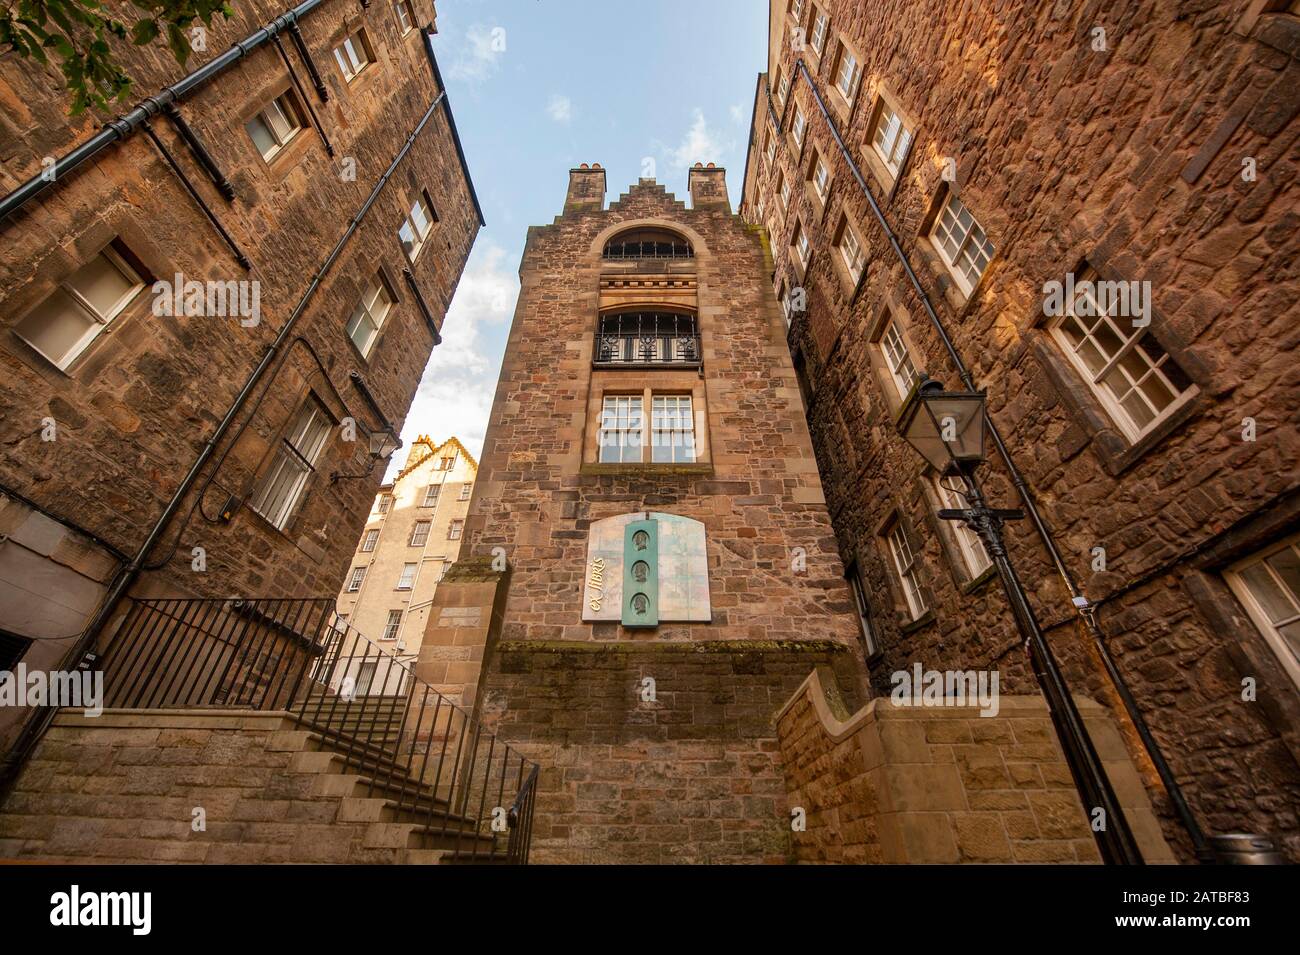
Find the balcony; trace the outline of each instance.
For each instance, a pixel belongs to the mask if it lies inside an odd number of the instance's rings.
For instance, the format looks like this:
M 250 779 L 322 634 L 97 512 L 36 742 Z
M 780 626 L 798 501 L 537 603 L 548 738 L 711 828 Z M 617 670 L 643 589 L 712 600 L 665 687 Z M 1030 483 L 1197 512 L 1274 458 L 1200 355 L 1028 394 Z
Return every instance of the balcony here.
M 603 316 L 596 334 L 593 364 L 598 367 L 640 366 L 693 368 L 700 366 L 702 349 L 695 316 L 690 314 L 658 312 L 634 312 Z

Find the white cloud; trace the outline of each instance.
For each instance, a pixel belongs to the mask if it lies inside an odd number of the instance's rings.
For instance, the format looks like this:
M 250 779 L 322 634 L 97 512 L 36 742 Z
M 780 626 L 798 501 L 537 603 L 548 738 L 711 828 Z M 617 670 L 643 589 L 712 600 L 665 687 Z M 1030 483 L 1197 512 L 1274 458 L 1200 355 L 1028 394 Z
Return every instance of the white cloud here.
M 518 280 L 513 270 L 504 266 L 505 250 L 489 241 L 476 244 L 447 314 L 442 329 L 443 343 L 434 348 L 402 430 L 403 450 L 396 453 L 388 478 L 398 471 L 413 440 L 423 433 L 439 441 L 455 435 L 475 457 L 480 455 L 499 372 L 505 337 L 502 327 L 509 324 L 518 292 Z M 500 331 L 493 341 L 484 341 L 484 331 Z
M 732 104 L 729 109 L 730 115 L 733 122 L 738 125 L 744 125 L 746 120 L 745 112 L 740 104 Z
M 572 104 L 568 97 L 557 94 L 553 94 L 550 98 L 546 109 L 548 114 L 554 121 L 567 124 L 570 120 L 572 115 Z
M 669 165 L 678 170 L 688 169 L 696 162 L 724 162 L 724 156 L 734 148 L 734 143 L 730 140 L 722 140 L 709 127 L 702 109 L 696 107 L 692 113 L 692 123 L 676 147 L 664 147 L 660 143 L 660 148 L 666 152 Z
M 476 23 L 468 28 L 465 37 L 467 44 L 458 51 L 456 58 L 448 69 L 449 78 L 469 83 L 483 83 L 498 70 L 500 54 L 505 51 L 505 33 L 502 27 L 489 27 Z

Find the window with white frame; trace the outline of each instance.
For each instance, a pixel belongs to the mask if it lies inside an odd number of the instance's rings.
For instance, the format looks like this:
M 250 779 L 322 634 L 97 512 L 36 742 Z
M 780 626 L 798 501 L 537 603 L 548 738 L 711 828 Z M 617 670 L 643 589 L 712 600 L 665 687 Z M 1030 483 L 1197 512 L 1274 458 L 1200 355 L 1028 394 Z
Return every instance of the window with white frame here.
M 102 331 L 131 303 L 145 286 L 136 272 L 110 244 L 62 281 L 56 289 L 14 326 L 15 332 L 45 358 L 62 370 L 66 370 L 89 346 Z
M 459 501 L 468 501 L 472 494 L 473 483 L 466 483 L 461 486 L 459 497 Z
M 366 68 L 373 60 L 368 44 L 362 32 L 359 31 L 346 39 L 334 49 L 334 54 L 345 80 L 350 82 Z
M 652 395 L 652 433 L 651 460 L 657 463 L 687 463 L 695 461 L 695 450 L 692 403 L 690 395 L 657 395 Z
M 442 457 L 441 462 L 441 470 L 451 470 L 454 468 L 456 461 L 456 455 L 451 455 Z
M 404 252 L 410 261 L 414 262 L 422 249 L 436 219 L 436 215 L 426 193 L 421 192 L 411 206 L 398 232 Z
M 787 326 L 791 324 L 792 316 L 791 318 L 792 308 L 785 281 L 783 280 L 779 286 L 777 294 Z
M 449 540 L 457 540 L 461 539 L 463 531 L 464 521 L 458 519 L 450 522 L 448 537 Z
M 801 21 L 803 15 L 805 0 L 792 0 L 790 7 L 790 15 L 796 22 Z
M 396 588 L 398 590 L 408 590 L 412 589 L 416 574 L 418 564 L 414 563 L 404 563 Z
M 769 127 L 766 134 L 766 146 L 765 153 L 767 161 L 770 163 L 774 162 L 777 145 L 776 138 Z
M 331 421 L 314 398 L 309 397 L 287 431 L 282 437 L 271 466 L 265 473 L 252 499 L 251 508 L 281 531 L 286 527 L 315 470 L 314 466 L 327 439 L 331 426 Z
M 431 522 L 427 520 L 414 522 L 409 540 L 409 546 L 424 546 L 428 538 L 431 526 Z
M 422 505 L 424 507 L 435 507 L 439 499 L 441 485 L 431 484 L 426 487 Z
M 360 549 L 361 552 L 374 552 L 377 542 L 380 533 L 378 529 L 368 529 L 364 533 Z
M 347 585 L 347 592 L 354 593 L 359 591 L 366 574 L 366 567 L 354 567 Z
M 368 357 L 393 302 L 385 283 L 377 276 L 367 284 L 347 324 L 347 334 L 363 357 Z
M 814 161 L 812 165 L 812 172 L 811 179 L 817 196 L 824 203 L 829 195 L 829 168 L 823 157 L 818 153 L 814 153 Z
M 839 54 L 835 77 L 835 86 L 846 101 L 852 101 L 857 84 L 859 71 L 856 57 L 842 41 L 839 48 Z
M 376 512 L 380 515 L 386 515 L 389 511 L 393 502 L 393 497 L 391 493 L 387 492 L 383 492 L 376 498 Z
M 794 253 L 798 262 L 802 267 L 806 268 L 808 264 L 810 253 L 810 243 L 806 232 L 800 223 L 796 223 L 793 245 Z
M 887 367 L 901 397 L 905 397 L 919 376 L 899 327 L 894 319 L 890 319 L 883 328 L 879 340 L 879 344 Z
M 949 271 L 966 294 L 970 294 L 978 284 L 995 250 L 980 223 L 954 194 L 949 193 L 942 210 L 936 218 L 930 237 Z
M 980 576 L 991 566 L 992 562 L 979 535 L 963 521 L 944 521 L 951 526 L 960 549 L 963 562 L 971 580 Z M 941 509 L 966 509 L 968 506 L 963 493 L 948 486 L 945 481 L 955 481 L 960 479 L 935 476 L 934 481 Z
M 381 640 L 391 641 L 396 639 L 400 630 L 403 614 L 402 610 L 399 609 L 395 610 L 390 610 Z
M 794 140 L 797 145 L 802 146 L 804 136 L 806 128 L 806 118 L 801 108 L 797 107 L 794 120 L 792 126 L 792 133 Z
M 1135 442 L 1188 400 L 1195 392 L 1195 387 L 1184 371 L 1167 353 L 1146 327 L 1134 328 L 1132 322 L 1118 316 L 1115 302 L 1101 303 L 1090 286 L 1085 286 L 1050 327 L 1052 335 L 1116 424 L 1131 442 Z
M 400 33 L 404 36 L 414 28 L 414 14 L 409 0 L 398 0 L 393 5 L 395 16 L 397 20 Z
M 859 566 L 855 563 L 848 568 L 847 575 L 853 595 L 868 659 L 879 652 L 880 648 L 871 619 L 869 602 L 866 595 L 866 590 L 862 580 Z
M 838 247 L 842 260 L 855 284 L 860 277 L 865 263 L 865 252 L 856 231 L 846 215 L 843 220 Z
M 291 92 L 286 91 L 245 123 L 246 130 L 265 161 L 269 161 L 283 149 L 304 127 Z
M 898 579 L 902 589 L 910 615 L 914 621 L 924 615 L 928 608 L 917 571 L 917 561 L 900 520 L 896 517 L 886 533 L 888 545 Z
M 791 190 L 790 183 L 782 172 L 779 182 L 779 192 L 783 208 L 788 210 L 790 204 Z
M 1233 565 L 1225 575 L 1227 582 L 1257 628 L 1296 685 L 1300 690 L 1300 534 L 1273 545 Z
M 603 400 L 599 433 L 599 461 L 605 463 L 617 463 L 638 462 L 642 461 L 643 425 L 643 399 L 641 395 L 605 395 Z
M 883 102 L 872 133 L 872 146 L 876 154 L 893 177 L 897 177 L 902 163 L 905 158 L 913 136 L 913 131 L 907 127 L 898 113 L 887 103 Z
M 779 104 L 784 105 L 789 92 L 789 77 L 782 72 L 778 72 L 778 85 L 776 97 Z
M 816 54 L 820 55 L 824 48 L 827 36 L 829 21 L 828 15 L 815 8 L 815 14 L 813 28 L 809 43 Z

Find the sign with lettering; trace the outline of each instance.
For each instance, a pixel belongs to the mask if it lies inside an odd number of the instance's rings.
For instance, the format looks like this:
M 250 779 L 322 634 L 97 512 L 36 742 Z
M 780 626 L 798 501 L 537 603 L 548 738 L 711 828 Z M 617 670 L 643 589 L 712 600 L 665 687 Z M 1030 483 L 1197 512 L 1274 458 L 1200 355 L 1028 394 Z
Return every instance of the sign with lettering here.
M 583 621 L 621 622 L 630 627 L 649 627 L 668 622 L 710 622 L 711 616 L 705 528 L 701 521 L 662 512 L 637 512 L 598 520 L 590 526 L 587 559 L 583 574 Z

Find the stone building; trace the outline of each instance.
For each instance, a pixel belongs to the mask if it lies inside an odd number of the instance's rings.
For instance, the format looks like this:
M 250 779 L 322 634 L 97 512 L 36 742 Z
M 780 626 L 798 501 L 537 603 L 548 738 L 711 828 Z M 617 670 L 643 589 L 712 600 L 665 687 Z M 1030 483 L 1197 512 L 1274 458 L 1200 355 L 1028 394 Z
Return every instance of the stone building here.
M 690 208 L 647 178 L 606 207 L 605 169 L 587 165 L 571 170 L 562 214 L 550 225 L 530 228 L 520 268 L 521 286 L 466 526 L 466 550 L 440 586 L 415 672 L 448 693 L 459 690 L 506 742 L 516 742 L 543 767 L 532 841 L 536 861 L 731 861 L 786 858 L 787 828 L 773 714 L 816 664 L 837 668 L 848 692 L 858 695 L 858 634 L 849 593 L 834 545 L 776 302 L 767 290 L 765 255 L 757 233 L 731 213 L 722 168 L 698 166 L 689 172 Z
M 761 231 L 731 212 L 723 169 L 697 163 L 688 173 L 689 207 L 646 178 L 606 207 L 604 170 L 597 164 L 571 170 L 563 212 L 551 225 L 530 228 L 520 268 L 521 286 L 466 525 L 467 550 L 438 585 L 414 673 L 472 712 L 540 767 L 532 834 L 533 859 L 546 862 L 883 862 L 1096 861 L 1098 854 L 1040 697 L 1004 695 L 1001 721 L 968 707 L 935 712 L 867 698 L 863 621 L 829 521 Z M 1085 714 L 1144 853 L 1155 862 L 1172 859 L 1116 728 L 1096 703 Z
M 415 660 L 426 628 L 429 610 L 440 579 L 458 555 L 478 464 L 455 436 L 439 444 L 422 435 L 410 446 L 404 465 L 391 482 L 381 486 L 340 588 L 337 603 L 339 615 L 368 640 L 378 643 L 405 664 Z M 369 680 L 356 688 L 359 694 L 369 689 Z
M 1043 532 L 1030 519 L 1007 525 L 1008 547 L 1075 692 L 1096 696 L 1118 721 L 1172 845 L 1189 861 L 1209 835 L 1245 831 L 1268 834 L 1300 860 L 1300 571 L 1298 319 L 1300 20 L 1294 3 L 1013 5 L 1003 13 L 965 4 L 773 0 L 767 70 L 758 77 L 740 215 L 760 230 L 771 256 L 770 293 L 782 306 L 840 557 L 863 594 L 870 623 L 869 680 L 877 692 L 918 661 L 928 668 L 996 668 L 1011 693 L 1036 692 L 1017 634 L 981 543 L 962 525 L 938 519 L 937 509 L 963 506 L 896 433 L 896 415 L 923 372 L 954 390 L 982 388 L 1008 457 L 991 447 L 982 477 L 997 507 L 1036 506 Z
M 231 20 L 217 20 L 186 74 L 163 51 L 126 46 L 123 62 L 147 100 L 99 130 L 89 117 L 70 120 L 58 71 L 8 56 L 0 64 L 0 141 L 4 253 L 0 265 L 0 668 L 48 669 L 75 664 L 87 648 L 100 650 L 133 600 L 161 597 L 331 598 L 350 561 L 390 450 L 417 387 L 482 219 L 433 53 L 434 5 L 428 0 L 363 5 L 317 0 L 284 10 L 239 4 Z M 1 752 L 28 711 L 5 709 Z

